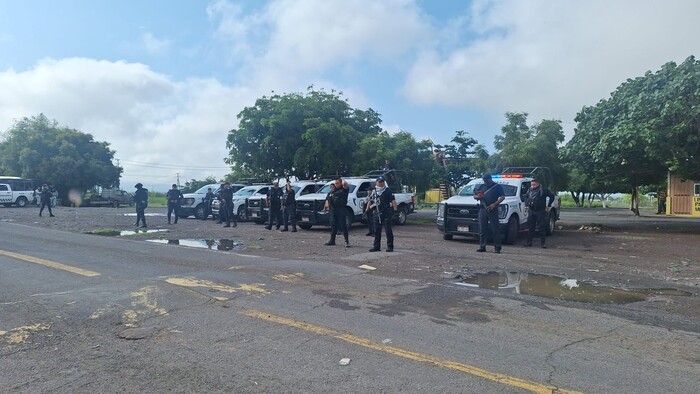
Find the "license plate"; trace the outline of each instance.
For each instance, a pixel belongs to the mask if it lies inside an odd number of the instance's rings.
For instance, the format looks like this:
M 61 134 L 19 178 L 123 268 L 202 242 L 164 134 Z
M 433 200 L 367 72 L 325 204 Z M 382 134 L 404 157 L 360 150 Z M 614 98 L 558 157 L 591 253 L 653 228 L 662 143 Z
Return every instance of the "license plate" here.
M 460 232 L 469 232 L 469 227 L 467 226 L 458 226 L 457 229 Z
M 302 222 L 306 222 L 310 221 L 310 218 L 308 217 L 302 217 L 301 220 Z
M 258 213 L 255 213 L 255 212 L 250 215 L 253 217 L 258 217 Z

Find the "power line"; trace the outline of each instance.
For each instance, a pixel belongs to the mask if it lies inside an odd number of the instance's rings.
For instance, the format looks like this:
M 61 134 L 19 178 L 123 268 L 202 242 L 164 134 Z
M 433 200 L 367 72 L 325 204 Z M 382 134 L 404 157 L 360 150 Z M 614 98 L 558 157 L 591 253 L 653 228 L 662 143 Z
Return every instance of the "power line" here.
M 193 169 L 197 170 L 218 169 L 223 169 L 230 170 L 231 167 L 198 166 L 194 166 L 177 164 L 155 163 L 127 160 L 122 160 L 126 165 L 140 167 L 164 168 L 177 169 Z

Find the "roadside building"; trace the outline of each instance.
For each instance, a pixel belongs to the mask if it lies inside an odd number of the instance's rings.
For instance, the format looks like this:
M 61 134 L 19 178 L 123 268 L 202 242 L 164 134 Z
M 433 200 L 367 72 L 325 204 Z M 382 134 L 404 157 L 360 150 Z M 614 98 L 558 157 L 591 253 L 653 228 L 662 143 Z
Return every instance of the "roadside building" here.
M 668 191 L 666 196 L 666 215 L 679 215 L 700 216 L 700 180 L 696 180 L 684 179 L 677 175 L 670 173 L 668 175 Z

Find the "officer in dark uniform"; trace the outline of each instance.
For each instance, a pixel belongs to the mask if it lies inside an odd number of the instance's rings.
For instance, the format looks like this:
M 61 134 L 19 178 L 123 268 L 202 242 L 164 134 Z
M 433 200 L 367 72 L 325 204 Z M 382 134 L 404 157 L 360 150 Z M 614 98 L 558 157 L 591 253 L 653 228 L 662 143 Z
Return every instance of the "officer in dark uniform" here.
M 526 211 L 528 215 L 527 221 L 528 229 L 528 235 L 525 247 L 531 247 L 536 227 L 539 226 L 540 239 L 541 248 L 546 248 L 546 227 L 548 223 L 547 217 L 555 197 L 553 193 L 544 187 L 538 179 L 533 179 L 530 184 L 530 188 L 527 193 L 525 201 Z M 550 201 L 547 203 L 547 198 Z
M 380 251 L 381 245 L 381 239 L 382 227 L 384 227 L 387 241 L 387 252 L 393 252 L 394 244 L 394 239 L 392 227 L 393 212 L 398 209 L 395 198 L 391 189 L 387 186 L 384 178 L 381 176 L 376 179 L 376 187 L 374 193 L 373 203 L 375 205 L 373 214 L 374 242 L 373 248 L 368 251 L 372 252 L 376 252 Z
M 136 214 L 137 220 L 135 226 L 138 227 L 140 222 L 142 222 L 141 228 L 146 228 L 147 226 L 145 216 L 145 209 L 148 205 L 148 189 L 144 188 L 143 187 L 142 183 L 137 183 L 135 186 L 136 190 L 133 196 L 134 201 L 136 209 Z
M 171 216 L 174 212 L 175 217 L 174 219 L 174 223 L 177 224 L 179 216 L 179 209 L 181 205 L 183 197 L 182 193 L 178 189 L 176 184 L 173 184 L 171 189 L 166 193 L 167 205 L 168 211 L 167 209 L 168 224 L 171 224 Z
M 203 200 L 204 204 L 204 215 L 202 220 L 206 220 L 212 213 L 211 208 L 212 201 L 214 200 L 215 196 L 211 188 L 208 188 L 205 196 Z
M 474 198 L 480 201 L 479 208 L 479 224 L 480 246 L 477 252 L 486 252 L 486 244 L 490 228 L 495 248 L 495 253 L 501 253 L 501 235 L 499 229 L 498 206 L 505 198 L 505 194 L 502 186 L 494 182 L 490 174 L 487 173 L 482 176 L 484 183 L 477 188 Z
M 237 227 L 237 216 L 233 213 L 234 208 L 233 197 L 234 192 L 231 187 L 229 182 L 225 182 L 221 193 L 221 197 L 220 214 L 224 211 L 224 219 L 227 224 L 222 227 L 231 227 L 231 221 L 233 221 L 233 227 Z
M 279 187 L 279 183 L 274 181 L 273 187 L 268 190 L 267 198 L 266 201 L 269 208 L 268 217 L 268 224 L 265 229 L 271 230 L 273 222 L 273 219 L 276 223 L 276 229 L 279 230 L 282 223 L 282 214 L 281 201 L 283 192 Z
M 218 224 L 222 224 L 222 223 L 226 218 L 226 213 L 224 207 L 225 199 L 224 201 L 223 194 L 225 184 L 223 183 L 222 183 L 217 191 L 215 195 L 215 197 L 219 202 L 219 220 L 215 223 Z
M 44 184 L 42 187 L 41 194 L 40 192 L 41 205 L 39 214 L 40 218 L 45 207 L 47 207 L 50 215 L 50 217 L 55 217 L 52 212 L 51 205 L 52 192 L 50 190 L 47 184 Z
M 327 245 L 335 245 L 335 240 L 338 229 L 342 230 L 345 241 L 345 246 L 349 248 L 349 237 L 346 219 L 346 208 L 348 200 L 349 188 L 348 183 L 339 177 L 334 181 L 334 188 L 331 188 L 325 204 L 324 210 L 330 210 L 331 232 L 331 236 L 329 241 L 324 244 Z
M 280 231 L 288 231 L 288 227 L 291 220 L 292 228 L 292 232 L 297 232 L 296 207 L 295 192 L 290 183 L 287 183 L 285 186 L 284 193 L 282 198 L 283 216 L 284 228 Z

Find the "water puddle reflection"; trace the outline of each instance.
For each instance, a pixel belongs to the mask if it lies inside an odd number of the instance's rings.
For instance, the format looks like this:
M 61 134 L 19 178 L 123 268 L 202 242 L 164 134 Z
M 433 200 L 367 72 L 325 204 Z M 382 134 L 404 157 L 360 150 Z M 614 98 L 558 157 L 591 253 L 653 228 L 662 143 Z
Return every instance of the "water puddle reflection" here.
M 168 215 L 161 213 L 160 213 L 145 213 L 144 216 L 149 217 L 164 217 Z M 136 215 L 136 213 L 126 213 L 122 215 L 124 216 L 131 217 L 135 217 Z
M 167 232 L 170 230 L 166 229 L 136 229 L 134 230 L 126 230 L 120 231 L 120 236 L 127 236 L 143 234 L 158 233 L 163 232 Z
M 690 296 L 690 293 L 674 289 L 634 289 L 630 290 L 605 286 L 599 286 L 579 280 L 548 275 L 517 272 L 502 272 L 481 273 L 466 277 L 458 276 L 461 281 L 456 283 L 463 286 L 495 290 L 517 294 L 521 294 L 561 300 L 602 304 L 622 304 L 643 301 L 654 295 L 675 296 Z
M 189 247 L 206 249 L 223 251 L 227 251 L 241 249 L 245 246 L 242 243 L 234 241 L 230 239 L 221 239 L 217 240 L 211 239 L 155 239 L 146 241 L 149 242 L 164 244 L 185 246 Z

